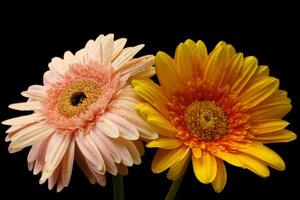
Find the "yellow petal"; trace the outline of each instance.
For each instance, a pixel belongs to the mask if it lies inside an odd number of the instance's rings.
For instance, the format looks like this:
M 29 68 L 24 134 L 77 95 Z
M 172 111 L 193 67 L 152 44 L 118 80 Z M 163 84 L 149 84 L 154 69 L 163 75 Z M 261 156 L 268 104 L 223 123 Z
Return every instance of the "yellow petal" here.
M 195 51 L 197 47 L 196 43 L 192 40 L 191 39 L 187 39 L 184 43 L 186 46 L 190 51 L 190 52 L 194 52 Z
M 190 151 L 189 151 L 182 160 L 176 163 L 171 167 L 170 168 L 167 174 L 167 178 L 173 181 L 177 180 L 179 178 L 184 175 L 185 172 L 187 168 L 190 161 Z
M 249 112 L 251 113 L 253 119 L 278 119 L 282 118 L 290 111 L 292 107 L 291 105 L 291 101 L 287 96 L 287 92 L 282 90 L 277 90 L 270 96 L 258 105 L 250 110 Z
M 243 63 L 243 54 L 241 53 L 237 53 L 239 54 L 234 55 L 228 63 L 226 67 L 226 74 L 225 72 L 224 76 L 222 83 L 221 81 L 222 85 L 227 85 L 232 86 L 232 85 L 237 79 L 241 68 Z
M 256 135 L 254 139 L 259 142 L 264 143 L 272 143 L 285 142 L 289 142 L 295 140 L 297 137 L 297 135 L 291 131 L 284 129 L 279 131 L 268 133 Z
M 277 131 L 284 129 L 285 127 L 289 125 L 289 122 L 282 120 L 276 120 L 271 119 L 269 120 L 257 120 L 253 121 L 254 123 L 255 129 L 255 134 L 262 134 Z
M 224 65 L 226 64 L 226 50 L 225 52 L 226 43 L 221 41 L 209 55 L 205 64 L 204 78 L 204 80 L 207 80 L 213 82 L 219 82 L 220 80 L 220 78 L 224 69 Z
M 252 56 L 250 56 L 245 58 L 239 74 L 239 77 L 234 83 L 231 90 L 233 92 L 238 94 L 244 87 L 252 77 L 256 70 L 258 66 L 258 62 L 256 58 Z
M 192 59 L 192 55 L 189 49 L 184 43 L 180 43 L 177 47 L 176 49 L 175 56 L 175 62 L 177 69 L 178 73 L 183 80 L 188 80 L 193 78 L 194 76 L 193 66 Z
M 259 65 L 257 70 L 253 77 L 253 79 L 258 77 L 269 76 L 269 71 L 270 73 L 269 67 L 265 65 Z
M 251 117 L 254 119 L 267 119 L 280 118 L 284 117 L 287 113 L 289 113 L 292 107 L 292 105 L 291 104 L 287 104 L 283 103 L 285 104 L 269 104 L 261 106 L 253 111 L 251 111 Z
M 241 152 L 248 154 L 261 160 L 265 162 L 270 166 L 275 169 L 282 171 L 285 169 L 285 164 L 281 157 L 276 153 L 267 147 L 260 143 L 256 143 L 256 142 L 251 144 L 245 145 L 237 150 L 239 150 Z
M 192 160 L 194 172 L 196 176 L 199 181 L 205 184 L 211 183 L 215 178 L 217 173 L 217 164 L 216 160 L 214 156 L 207 152 L 203 152 L 201 157 L 199 158 L 192 156 Z
M 169 168 L 175 164 L 176 163 L 182 160 L 189 152 L 189 148 L 185 146 L 183 146 L 181 147 L 176 149 L 168 150 L 158 149 L 158 151 L 156 153 L 152 162 L 151 168 L 154 173 L 159 173 Z
M 203 73 L 205 66 L 204 67 L 204 62 L 206 62 L 207 56 L 208 58 L 207 51 L 205 44 L 200 40 L 196 42 L 196 48 L 194 52 L 193 53 L 193 63 L 194 71 L 196 75 L 203 79 Z
M 173 59 L 170 56 L 163 52 L 159 51 L 156 56 L 155 61 L 155 65 L 158 78 L 161 85 L 166 91 L 171 92 L 179 88 L 180 80 L 178 73 L 176 70 L 175 64 Z
M 220 193 L 224 188 L 226 184 L 227 178 L 227 174 L 224 162 L 221 160 L 217 158 L 216 157 L 217 165 L 217 174 L 213 182 L 212 183 L 213 189 L 214 187 L 215 192 Z
M 217 157 L 225 161 L 234 166 L 241 167 L 243 166 L 243 164 L 235 155 L 235 154 L 224 151 L 219 151 L 212 153 Z
M 182 141 L 176 138 L 171 138 L 161 137 L 157 139 L 150 142 L 146 145 L 146 147 L 151 148 L 155 148 L 170 149 L 174 149 L 179 147 L 183 144 Z
M 192 152 L 194 157 L 199 158 L 200 158 L 202 153 L 201 152 L 201 148 L 197 148 L 196 147 L 192 148 Z
M 146 119 L 149 124 L 150 124 L 154 131 L 161 135 L 169 137 L 174 137 L 175 134 L 177 134 L 177 129 L 174 128 L 169 121 L 165 118 L 156 110 L 150 105 L 147 103 L 141 103 L 136 106 L 136 108 L 137 112 L 144 118 Z
M 135 91 L 138 95 L 144 99 L 150 104 L 154 106 L 158 111 L 166 116 L 168 112 L 165 106 L 167 103 L 167 98 L 163 92 L 161 87 L 159 86 L 151 80 L 149 79 L 143 79 L 139 80 L 133 80 L 132 83 L 133 86 Z
M 246 154 L 240 153 L 238 153 L 233 156 L 235 156 L 239 159 L 241 163 L 243 163 L 241 167 L 244 168 L 246 168 L 258 175 L 262 177 L 268 177 L 270 174 L 270 172 L 268 168 L 264 162 L 252 156 Z
M 249 108 L 251 108 L 257 105 L 264 100 L 269 96 L 275 91 L 277 90 L 279 86 L 279 80 L 271 77 L 260 77 L 254 80 L 253 80 L 251 84 L 246 88 L 242 92 L 239 97 L 240 101 L 244 103 Z

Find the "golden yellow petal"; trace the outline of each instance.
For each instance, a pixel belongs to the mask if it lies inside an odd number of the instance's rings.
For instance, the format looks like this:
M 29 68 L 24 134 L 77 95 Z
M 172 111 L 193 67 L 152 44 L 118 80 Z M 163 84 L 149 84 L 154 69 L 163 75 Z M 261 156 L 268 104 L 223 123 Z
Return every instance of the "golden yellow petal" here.
M 297 135 L 291 131 L 284 129 L 279 131 L 268 133 L 256 135 L 255 136 L 254 140 L 263 143 L 272 143 L 285 142 L 289 142 L 295 140 L 297 137 Z
M 199 181 L 205 184 L 211 183 L 215 178 L 217 173 L 217 163 L 215 157 L 208 152 L 203 152 L 201 157 L 199 158 L 192 156 L 192 160 L 194 172 L 196 176 Z
M 234 153 L 230 153 L 226 151 L 215 151 L 217 152 L 213 152 L 213 156 L 214 155 L 219 158 L 225 161 L 234 166 L 238 167 L 242 167 L 243 165 L 243 163 L 236 157 Z
M 200 158 L 202 153 L 201 152 L 201 148 L 197 147 L 199 148 L 195 147 L 193 149 L 192 147 L 192 152 L 194 157 L 199 158 Z
M 281 157 L 276 153 L 269 148 L 260 143 L 254 142 L 252 144 L 244 145 L 238 149 L 241 152 L 248 154 L 261 160 L 265 162 L 271 167 L 278 170 L 283 171 L 285 168 L 285 164 Z
M 268 66 L 264 65 L 260 65 L 257 70 L 253 76 L 253 80 L 254 79 L 258 77 L 269 76 L 270 71 Z
M 226 184 L 227 180 L 227 174 L 224 162 L 221 160 L 217 158 L 216 157 L 217 165 L 217 174 L 213 182 L 212 183 L 213 189 L 214 187 L 215 192 L 220 193 L 224 188 Z
M 252 122 L 255 124 L 253 124 L 255 132 L 255 134 L 262 134 L 271 132 L 278 131 L 283 129 L 289 125 L 289 122 L 282 120 L 273 119 L 269 119 L 267 120 L 256 120 Z
M 227 85 L 232 86 L 233 84 L 237 79 L 241 68 L 243 64 L 243 54 L 241 53 L 237 53 L 239 54 L 234 55 L 228 63 L 226 67 L 226 73 L 224 75 L 223 82 L 222 80 L 221 85 Z
M 149 124 L 150 124 L 154 131 L 163 136 L 172 137 L 174 137 L 177 133 L 177 129 L 173 127 L 169 121 L 165 118 L 156 110 L 150 105 L 147 103 L 141 103 L 136 106 L 136 108 L 137 112 L 144 118 L 146 119 Z
M 166 107 L 167 101 L 168 101 L 167 98 L 162 90 L 162 88 L 151 80 L 152 79 L 142 79 L 138 80 L 134 80 L 133 79 L 132 84 L 136 93 L 141 97 L 146 100 L 149 104 L 153 105 L 156 109 L 165 116 L 169 115 L 168 114 L 168 111 Z
M 155 155 L 151 166 L 153 172 L 155 173 L 159 173 L 171 167 L 176 163 L 182 161 L 182 160 L 189 152 L 190 151 L 188 147 L 184 146 L 181 147 L 176 149 L 168 150 L 158 149 L 158 150 Z
M 179 178 L 184 175 L 185 172 L 187 168 L 190 161 L 190 151 L 189 151 L 182 160 L 176 163 L 171 167 L 170 168 L 167 174 L 167 178 L 173 181 L 177 180 Z
M 292 108 L 291 101 L 287 96 L 287 92 L 282 90 L 277 90 L 270 96 L 258 105 L 250 110 L 249 111 L 252 115 L 253 120 L 254 119 L 280 119 L 284 117 L 291 109 Z
M 193 66 L 192 59 L 193 61 L 192 55 L 189 49 L 184 43 L 180 43 L 177 47 L 175 53 L 175 62 L 177 69 L 178 73 L 180 76 L 182 80 L 189 80 L 193 78 L 195 74 L 193 70 Z
M 157 139 L 149 142 L 150 143 L 147 143 L 146 147 L 151 148 L 155 148 L 170 149 L 174 149 L 179 147 L 183 144 L 182 141 L 176 138 L 169 138 L 165 137 L 161 137 Z
M 246 168 L 258 175 L 262 177 L 268 177 L 270 174 L 270 172 L 268 168 L 264 162 L 252 156 L 246 154 L 240 153 L 235 154 L 233 155 L 235 156 L 239 159 L 241 163 L 243 163 L 241 167 L 244 168 Z
M 279 80 L 272 77 L 260 77 L 258 78 L 253 80 L 249 86 L 247 87 L 240 93 L 239 100 L 249 108 L 251 108 L 257 105 L 268 97 L 278 89 L 279 85 Z
M 201 78 L 202 79 L 203 79 L 204 63 L 205 63 L 208 56 L 207 54 L 207 50 L 205 45 L 200 39 L 196 44 L 196 48 L 194 52 L 193 53 L 193 65 L 195 74 Z
M 244 61 L 240 71 L 238 79 L 235 81 L 232 87 L 231 91 L 238 94 L 244 87 L 252 77 L 255 72 L 256 71 L 258 66 L 258 62 L 256 58 L 252 56 L 250 56 L 245 58 L 244 57 Z
M 172 92 L 178 88 L 179 88 L 180 84 L 180 79 L 177 71 L 176 70 L 175 63 L 173 59 L 170 56 L 163 52 L 159 51 L 156 55 L 155 61 L 155 65 L 156 71 L 159 81 L 161 85 L 166 91 L 171 93 Z
M 191 39 L 187 39 L 184 43 L 186 46 L 190 51 L 191 52 L 193 53 L 196 49 L 197 47 L 196 43 L 192 40 Z
M 203 79 L 215 83 L 219 82 L 223 71 L 224 71 L 224 66 L 226 63 L 226 50 L 225 52 L 226 43 L 222 42 L 221 41 L 209 55 L 205 63 L 204 64 L 204 70 Z

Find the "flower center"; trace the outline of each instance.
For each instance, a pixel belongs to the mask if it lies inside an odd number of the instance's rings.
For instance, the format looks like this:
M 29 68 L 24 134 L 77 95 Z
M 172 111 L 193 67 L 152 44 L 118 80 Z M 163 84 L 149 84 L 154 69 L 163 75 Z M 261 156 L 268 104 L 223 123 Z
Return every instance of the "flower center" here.
M 67 117 L 72 117 L 85 112 L 91 104 L 92 104 L 97 101 L 100 95 L 100 87 L 95 81 L 88 79 L 83 79 L 73 83 L 63 91 L 60 95 L 58 99 L 57 108 L 59 113 L 64 116 Z
M 227 134 L 229 128 L 228 123 L 227 117 L 224 111 L 213 102 L 209 101 L 195 101 L 187 107 L 184 113 L 184 121 L 187 128 L 193 135 L 201 139 L 206 140 L 218 139 L 222 136 Z

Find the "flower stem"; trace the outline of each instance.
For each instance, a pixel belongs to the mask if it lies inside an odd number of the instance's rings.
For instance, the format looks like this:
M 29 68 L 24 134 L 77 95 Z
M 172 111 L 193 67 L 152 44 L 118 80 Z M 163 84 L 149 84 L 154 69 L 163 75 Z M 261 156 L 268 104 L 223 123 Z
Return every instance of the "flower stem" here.
M 166 200 L 172 200 L 174 199 L 179 188 L 181 184 L 184 177 L 184 176 L 183 174 L 180 178 L 175 181 L 174 180 L 171 186 L 165 199 Z
M 118 174 L 116 176 L 112 176 L 113 186 L 113 199 L 116 200 L 124 200 L 124 189 L 123 176 Z

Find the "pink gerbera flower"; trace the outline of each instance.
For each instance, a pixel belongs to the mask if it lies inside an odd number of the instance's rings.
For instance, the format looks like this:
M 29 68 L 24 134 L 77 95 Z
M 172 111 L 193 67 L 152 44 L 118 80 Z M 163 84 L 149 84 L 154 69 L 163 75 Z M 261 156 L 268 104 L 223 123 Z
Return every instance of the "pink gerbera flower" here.
M 10 141 L 9 152 L 14 153 L 19 151 L 26 147 L 32 146 L 28 156 L 28 167 L 35 174 L 42 172 L 40 180 L 41 185 L 48 179 L 48 186 L 50 190 L 57 182 L 57 191 L 61 191 L 64 187 L 68 186 L 71 176 L 74 158 L 91 183 L 97 183 L 104 186 L 106 182 L 105 173 L 108 172 L 113 175 L 127 173 L 127 167 L 141 162 L 140 156 L 143 152 L 143 146 L 139 138 L 150 139 L 155 139 L 158 135 L 151 131 L 145 121 L 135 113 L 135 105 L 140 102 L 129 83 L 132 78 L 151 77 L 155 72 L 152 66 L 154 57 L 150 55 L 132 59 L 135 55 L 144 45 L 140 45 L 133 47 L 123 48 L 126 42 L 124 38 L 113 41 L 113 34 L 105 36 L 101 35 L 95 40 L 88 41 L 84 49 L 79 50 L 75 55 L 68 51 L 64 55 L 64 60 L 55 56 L 49 64 L 49 70 L 44 75 L 44 85 L 32 85 L 25 91 L 21 93 L 29 101 L 8 105 L 11 109 L 34 112 L 31 114 L 6 120 L 1 123 L 12 126 L 7 130 L 6 141 Z

